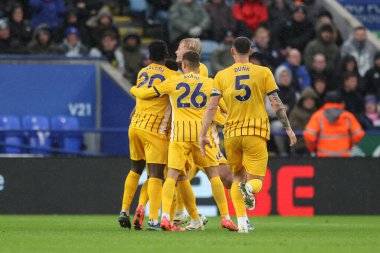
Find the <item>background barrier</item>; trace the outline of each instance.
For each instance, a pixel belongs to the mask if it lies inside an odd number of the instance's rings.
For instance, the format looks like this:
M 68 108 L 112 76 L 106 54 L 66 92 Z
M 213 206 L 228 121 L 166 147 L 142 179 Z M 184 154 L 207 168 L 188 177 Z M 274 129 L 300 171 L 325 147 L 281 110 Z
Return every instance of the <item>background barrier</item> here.
M 122 158 L 0 158 L 0 213 L 15 214 L 118 214 L 120 207 L 124 182 L 129 166 L 129 159 Z M 292 159 L 270 158 L 269 167 L 262 191 L 257 197 L 257 207 L 251 215 L 268 215 L 273 214 L 297 216 L 309 216 L 319 214 L 380 214 L 380 193 L 378 186 L 380 179 L 380 164 L 379 159 L 369 158 L 331 159 Z M 217 210 L 211 194 L 211 188 L 205 175 L 198 173 L 197 177 L 192 182 L 200 212 L 211 216 L 217 214 Z M 138 191 L 131 208 L 134 212 L 137 202 Z

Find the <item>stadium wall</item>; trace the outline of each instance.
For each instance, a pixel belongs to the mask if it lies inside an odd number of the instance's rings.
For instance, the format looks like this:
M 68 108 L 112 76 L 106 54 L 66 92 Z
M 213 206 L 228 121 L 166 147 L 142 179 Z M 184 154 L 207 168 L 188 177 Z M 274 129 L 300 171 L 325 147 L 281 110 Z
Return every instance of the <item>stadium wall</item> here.
M 0 158 L 0 214 L 115 214 L 119 212 L 125 177 L 128 171 L 130 161 L 126 158 Z M 257 207 L 250 215 L 308 216 L 329 214 L 333 215 L 344 214 L 380 214 L 380 193 L 377 186 L 380 181 L 380 160 L 375 158 L 323 159 L 315 159 L 304 158 L 292 159 L 270 158 L 269 167 L 262 192 L 257 196 Z M 200 212 L 210 216 L 217 215 L 217 209 L 213 200 L 210 187 L 206 176 L 199 173 L 192 182 Z M 135 210 L 137 200 L 135 196 L 131 210 Z M 146 178 L 144 174 L 140 183 Z

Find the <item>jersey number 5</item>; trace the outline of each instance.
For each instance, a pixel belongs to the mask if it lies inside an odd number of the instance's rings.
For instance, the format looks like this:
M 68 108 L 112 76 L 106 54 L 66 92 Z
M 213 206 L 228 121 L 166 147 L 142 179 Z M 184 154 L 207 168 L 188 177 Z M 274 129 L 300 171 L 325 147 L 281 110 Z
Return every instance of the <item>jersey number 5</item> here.
M 145 78 L 138 84 L 137 88 L 139 88 L 143 86 L 149 81 L 148 88 L 151 88 L 155 79 L 160 79 L 162 83 L 164 80 L 165 82 L 165 77 L 159 74 L 155 74 L 150 77 L 148 75 L 146 72 L 142 72 L 138 78 L 138 79 Z
M 176 90 L 178 90 L 182 88 L 185 88 L 184 92 L 178 97 L 177 102 L 177 108 L 190 108 L 191 104 L 195 107 L 197 108 L 201 108 L 205 106 L 207 101 L 207 97 L 206 94 L 201 91 L 200 90 L 203 84 L 204 83 L 198 83 L 195 89 L 191 95 L 190 101 L 191 103 L 182 102 L 182 100 L 186 98 L 190 93 L 191 90 L 189 84 L 181 82 L 176 86 Z M 202 100 L 199 102 L 197 101 L 197 97 L 201 97 Z
M 249 79 L 249 75 L 237 75 L 235 81 L 235 89 L 236 91 L 245 90 L 245 95 L 243 96 L 239 95 L 235 96 L 236 99 L 243 102 L 249 99 L 251 95 L 251 90 L 249 86 L 241 83 L 242 80 L 246 80 Z

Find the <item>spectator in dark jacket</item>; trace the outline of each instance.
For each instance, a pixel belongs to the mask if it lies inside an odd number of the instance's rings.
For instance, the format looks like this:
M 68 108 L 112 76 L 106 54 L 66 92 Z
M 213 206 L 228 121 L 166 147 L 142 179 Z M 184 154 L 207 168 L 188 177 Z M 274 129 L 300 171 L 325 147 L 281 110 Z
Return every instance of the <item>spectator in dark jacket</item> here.
M 339 47 L 343 44 L 343 40 L 341 34 L 334 21 L 333 18 L 332 14 L 329 11 L 325 10 L 319 14 L 318 19 L 315 25 L 315 30 L 316 32 L 320 30 L 321 26 L 326 25 L 326 24 L 331 26 L 333 30 L 333 39 L 337 46 Z
M 65 1 L 63 0 L 29 0 L 29 5 L 31 13 L 32 19 L 32 26 L 35 30 L 40 24 L 47 24 L 51 30 L 55 30 L 60 25 L 62 21 L 61 16 L 66 12 Z
M 347 55 L 343 57 L 341 61 L 341 65 L 340 69 L 338 73 L 338 80 L 340 84 L 343 84 L 345 74 L 348 73 L 354 74 L 357 78 L 360 90 L 363 90 L 364 82 L 364 81 L 360 74 L 358 69 L 358 65 L 356 60 L 355 57 L 354 57 L 350 55 Z
M 79 23 L 78 16 L 77 12 L 74 10 L 69 10 L 66 15 L 62 25 L 58 28 L 55 34 L 55 39 L 56 43 L 58 43 L 62 42 L 65 37 L 65 31 L 70 27 L 75 27 L 78 31 L 80 35 L 80 40 L 83 45 L 88 46 L 86 47 L 91 46 L 91 39 L 88 28 L 87 28 L 85 24 Z
M 291 72 L 292 73 L 291 84 L 294 89 L 299 92 L 306 88 L 311 86 L 311 80 L 307 70 L 306 70 L 305 66 L 301 65 L 301 53 L 296 49 L 291 49 L 288 54 L 287 60 L 279 67 L 284 66 L 288 68 Z
M 124 58 L 125 66 L 125 77 L 133 84 L 137 83 L 136 82 L 137 75 L 139 71 L 143 67 L 144 54 L 141 48 L 141 41 L 140 37 L 136 34 L 130 34 L 125 37 L 123 41 L 122 49 Z
M 376 96 L 372 95 L 367 95 L 364 100 L 365 100 L 365 112 L 360 115 L 360 121 L 362 125 L 365 130 L 380 130 L 380 115 L 377 109 L 377 101 Z
M 375 53 L 374 61 L 374 65 L 371 69 L 366 72 L 365 79 L 365 93 L 368 94 L 372 94 L 376 96 L 378 101 L 380 100 L 380 52 Z
M 103 10 L 104 11 L 100 11 L 96 17 L 96 25 L 95 23 L 91 30 L 92 46 L 96 47 L 100 46 L 101 40 L 103 33 L 110 31 L 112 31 L 116 36 L 116 38 L 118 42 L 120 41 L 120 37 L 118 28 L 113 24 L 113 17 L 111 13 Z
M 327 92 L 327 88 L 326 79 L 322 76 L 316 76 L 314 80 L 313 85 L 312 87 L 318 96 L 318 100 L 317 105 L 318 108 L 322 106 L 324 103 L 324 99 Z
M 341 49 L 342 56 L 351 55 L 355 58 L 358 64 L 359 73 L 363 78 L 366 72 L 366 71 L 370 69 L 372 65 L 373 59 L 375 52 L 374 48 L 367 39 L 367 31 L 365 27 L 361 27 L 354 28 L 353 37 L 345 41 Z
M 0 54 L 18 54 L 25 53 L 25 49 L 23 45 L 16 39 L 12 38 L 8 22 L 2 19 L 1 21 L 0 19 Z
M 340 51 L 338 47 L 335 43 L 333 39 L 333 30 L 331 26 L 326 24 L 326 25 L 321 26 L 319 32 L 318 30 L 317 36 L 314 40 L 310 41 L 306 47 L 304 53 L 304 61 L 307 68 L 310 69 L 312 66 L 313 60 L 313 56 L 318 53 L 320 53 L 324 55 L 326 59 L 327 67 L 328 70 L 333 70 L 339 65 L 340 59 Z
M 315 81 L 315 79 L 322 77 L 326 80 L 326 85 L 327 85 L 326 89 L 329 91 L 338 89 L 339 83 L 340 82 L 336 80 L 336 76 L 332 70 L 328 70 L 327 67 L 326 59 L 325 55 L 321 53 L 318 53 L 314 55 L 312 65 L 310 70 L 309 68 L 309 72 L 313 85 Z
M 253 32 L 257 29 L 260 25 L 268 20 L 268 12 L 266 3 L 262 0 L 241 0 L 243 1 L 233 3 L 233 15 L 236 20 L 245 24 L 245 26 Z
M 342 98 L 344 99 L 345 105 L 345 109 L 349 111 L 355 115 L 358 119 L 359 114 L 363 112 L 364 110 L 364 101 L 360 91 L 359 90 L 357 76 L 351 73 L 347 73 L 344 75 L 343 82 L 343 86 L 341 90 Z
M 286 47 L 296 48 L 302 52 L 306 46 L 308 42 L 314 38 L 314 27 L 311 22 L 307 18 L 307 14 L 306 10 L 304 6 L 300 5 L 295 8 L 291 19 L 284 23 L 283 24 L 280 30 L 279 39 L 282 48 L 288 48 Z
M 32 37 L 32 28 L 30 24 L 27 20 L 24 19 L 24 12 L 22 6 L 23 5 L 16 4 L 13 8 L 11 14 L 9 25 L 12 39 L 17 41 L 18 44 L 23 46 L 25 48 L 30 41 Z
M 30 54 L 43 55 L 49 55 L 56 54 L 57 52 L 57 48 L 53 41 L 51 29 L 46 25 L 42 24 L 43 25 L 38 26 L 34 32 L 33 36 L 33 40 L 28 44 L 27 48 Z
M 64 55 L 67 57 L 76 57 L 87 56 L 89 52 L 88 48 L 81 43 L 79 30 L 75 27 L 68 27 L 65 32 L 65 38 L 61 44 L 59 45 L 57 50 L 59 55 L 60 54 Z
M 215 50 L 212 52 L 211 59 L 211 67 L 212 73 L 217 73 L 217 72 L 226 68 L 232 65 L 234 62 L 231 52 L 232 43 L 235 37 L 234 36 L 232 32 L 233 31 L 227 31 L 225 34 L 223 43 Z
M 226 31 L 235 31 L 236 27 L 236 21 L 232 15 L 232 11 L 231 7 L 226 4 L 224 0 L 209 0 L 205 7 L 205 8 L 208 13 L 210 17 L 211 21 L 210 27 L 207 33 L 209 38 L 219 42 L 223 41 L 224 36 Z
M 282 25 L 287 22 L 287 20 L 291 19 L 292 13 L 292 11 L 291 6 L 287 0 L 275 0 L 269 5 L 268 10 L 269 17 L 267 25 L 270 30 L 271 36 L 271 41 L 277 44 L 276 45 L 276 46 L 280 46 L 278 42 L 278 37 L 280 33 Z
M 263 27 L 261 27 L 256 30 L 254 37 L 252 39 L 252 52 L 258 52 L 262 54 L 263 58 L 263 65 L 269 67 L 273 72 L 277 66 L 281 64 L 284 60 L 284 59 L 281 53 L 280 49 L 273 46 L 270 40 L 271 37 L 268 29 Z
M 318 102 L 319 98 L 315 91 L 311 88 L 306 88 L 301 94 L 299 99 L 297 103 L 293 109 L 290 113 L 289 117 L 289 121 L 293 129 L 296 130 L 303 131 L 305 128 L 313 113 L 317 110 Z M 300 155 L 308 154 L 309 153 L 302 138 L 301 138 L 292 149 L 293 153 Z

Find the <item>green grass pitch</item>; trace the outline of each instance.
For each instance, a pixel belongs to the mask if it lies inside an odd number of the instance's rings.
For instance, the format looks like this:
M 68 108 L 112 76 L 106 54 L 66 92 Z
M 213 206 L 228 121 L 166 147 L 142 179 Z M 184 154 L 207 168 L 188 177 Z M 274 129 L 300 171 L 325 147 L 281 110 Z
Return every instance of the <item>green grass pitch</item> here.
M 205 231 L 197 232 L 158 232 L 125 230 L 120 228 L 117 222 L 117 216 L 77 215 L 0 215 L 0 252 L 51 253 L 62 252 L 150 252 L 154 253 L 161 252 L 216 252 L 220 253 L 227 252 L 235 253 L 252 252 L 316 252 L 320 253 L 333 252 L 380 252 L 380 216 L 321 216 L 304 218 L 298 217 L 260 217 L 250 218 L 257 230 L 248 234 L 240 234 L 219 229 L 219 218 L 210 218 Z

